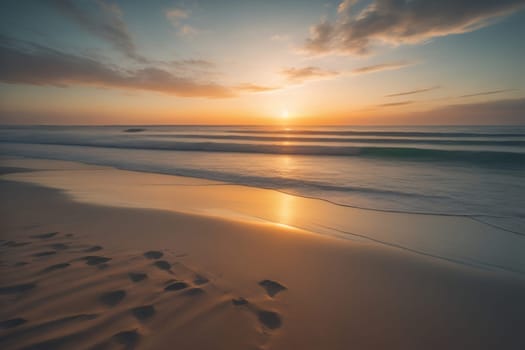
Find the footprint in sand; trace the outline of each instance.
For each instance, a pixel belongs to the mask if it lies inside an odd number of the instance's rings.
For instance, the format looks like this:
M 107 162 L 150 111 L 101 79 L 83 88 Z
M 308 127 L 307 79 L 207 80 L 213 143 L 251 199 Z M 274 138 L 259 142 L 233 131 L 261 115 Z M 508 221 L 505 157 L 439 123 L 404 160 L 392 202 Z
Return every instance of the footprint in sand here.
M 141 281 L 147 278 L 148 277 L 146 273 L 135 272 L 131 272 L 127 274 L 129 275 L 127 276 L 131 279 L 130 280 L 136 283 Z
M 70 247 L 66 244 L 61 243 L 55 243 L 57 244 L 52 244 L 49 246 L 53 249 L 58 250 L 64 250 L 69 248 Z
M 184 291 L 183 295 L 189 296 L 194 297 L 192 296 L 197 296 L 205 294 L 205 292 L 202 288 L 194 287 L 195 288 L 191 288 L 185 291 Z
M 163 289 L 166 291 L 176 291 L 184 289 L 190 286 L 186 283 L 181 281 L 178 282 L 175 282 L 171 284 L 170 284 Z
M 269 296 L 273 298 L 275 295 L 282 291 L 285 291 L 287 288 L 279 283 L 271 280 L 264 280 L 259 282 L 259 285 L 264 288 Z
M 59 232 L 48 232 L 50 233 L 46 233 L 37 235 L 30 236 L 31 238 L 42 239 L 46 239 L 51 238 L 59 234 Z
M 140 339 L 140 334 L 136 331 L 138 330 L 131 330 L 127 331 L 119 332 L 112 337 L 116 342 L 122 345 L 127 349 L 133 349 L 138 343 Z
M 60 263 L 58 264 L 52 265 L 46 268 L 41 271 L 42 273 L 46 273 L 54 271 L 63 269 L 68 267 L 71 265 L 68 263 Z
M 248 302 L 245 298 L 241 297 L 237 298 L 232 299 L 232 301 L 233 305 L 238 306 L 247 305 L 248 303 Z
M 85 252 L 94 252 L 99 251 L 103 249 L 102 246 L 96 245 L 97 246 L 93 246 L 88 248 L 82 251 Z
M 4 243 L 4 246 L 9 247 L 19 247 L 31 244 L 31 242 L 23 242 L 7 241 L 8 242 Z
M 16 327 L 21 325 L 27 323 L 27 320 L 22 318 L 15 318 L 13 319 L 6 320 L 4 321 L 0 321 L 0 329 L 7 329 Z
M 143 254 L 144 256 L 145 257 L 149 259 L 160 259 L 164 254 L 160 251 L 148 251 Z
M 34 257 L 42 257 L 47 256 L 54 255 L 58 252 L 54 251 L 43 251 L 45 252 L 41 252 L 37 253 L 31 255 Z
M 282 325 L 282 321 L 281 317 L 277 312 L 265 310 L 258 309 L 256 305 L 250 304 L 249 301 L 242 297 L 232 299 L 232 304 L 235 306 L 246 306 L 251 312 L 255 313 L 259 322 L 265 327 L 271 330 L 279 329 Z
M 154 306 L 152 305 L 146 305 L 137 307 L 131 309 L 131 313 L 135 316 L 134 317 L 141 321 L 148 319 L 154 316 L 155 312 L 156 312 Z
M 209 281 L 210 280 L 205 277 L 200 275 L 196 275 L 195 279 L 193 281 L 194 284 L 198 285 L 202 285 L 208 283 Z
M 105 263 L 111 260 L 111 258 L 104 257 L 100 256 L 85 256 L 87 257 L 82 257 L 81 260 L 85 260 L 87 265 L 97 265 Z
M 24 283 L 26 284 L 22 284 L 10 286 L 0 287 L 0 294 L 16 294 L 25 292 L 30 290 L 36 287 L 36 283 Z
M 123 290 L 115 290 L 117 291 L 113 291 L 105 293 L 99 296 L 99 301 L 108 306 L 114 306 L 118 304 L 125 298 L 126 294 L 127 293 Z
M 17 337 L 24 336 L 24 334 L 35 334 L 50 333 L 50 330 L 63 328 L 77 324 L 90 321 L 97 318 L 98 314 L 79 314 L 49 321 L 32 326 L 24 329 L 22 334 L 18 333 L 14 333 L 6 337 L 12 336 L 16 338 Z M 34 350 L 61 349 L 66 349 L 65 345 L 74 338 L 74 334 L 61 336 L 44 340 L 46 341 L 31 344 L 23 348 L 25 350 Z
M 166 261 L 162 260 L 154 262 L 154 264 L 155 266 L 162 270 L 170 270 L 171 268 L 171 264 Z
M 50 329 L 57 328 L 58 329 L 70 324 L 81 322 L 90 321 L 95 319 L 100 315 L 96 314 L 77 314 L 56 319 L 33 325 L 33 326 L 26 330 L 28 333 L 32 333 L 34 331 L 48 330 Z
M 272 311 L 260 310 L 257 313 L 257 315 L 259 322 L 269 329 L 273 330 L 281 327 L 282 323 L 281 316 L 277 313 Z

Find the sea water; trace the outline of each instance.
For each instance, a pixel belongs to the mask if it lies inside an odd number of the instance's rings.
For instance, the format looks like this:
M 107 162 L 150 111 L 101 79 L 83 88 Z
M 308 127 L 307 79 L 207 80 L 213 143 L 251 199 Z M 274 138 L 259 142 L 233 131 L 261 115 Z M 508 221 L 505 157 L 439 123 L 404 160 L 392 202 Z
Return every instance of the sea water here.
M 470 217 L 481 222 L 501 228 L 512 234 L 525 235 L 525 127 L 494 126 L 414 127 L 276 127 L 215 126 L 4 126 L 0 128 L 0 155 L 77 161 L 132 170 L 197 177 L 277 190 L 308 197 L 322 199 L 340 205 L 385 211 L 420 213 Z

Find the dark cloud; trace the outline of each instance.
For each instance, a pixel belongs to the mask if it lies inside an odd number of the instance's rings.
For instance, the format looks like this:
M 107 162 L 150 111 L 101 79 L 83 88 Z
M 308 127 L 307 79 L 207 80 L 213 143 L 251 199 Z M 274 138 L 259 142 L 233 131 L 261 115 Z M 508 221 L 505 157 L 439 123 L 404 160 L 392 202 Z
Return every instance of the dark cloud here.
M 85 30 L 94 35 L 108 42 L 117 50 L 129 57 L 135 60 L 143 63 L 147 61 L 145 58 L 137 53 L 137 49 L 133 39 L 124 21 L 122 12 L 116 4 L 112 4 L 102 0 L 98 0 L 94 2 L 97 6 L 95 11 L 89 11 L 79 7 L 72 0 L 49 0 L 50 3 L 61 13 L 75 22 Z
M 380 71 L 391 70 L 395 70 L 403 68 L 414 64 L 413 62 L 401 61 L 397 62 L 391 62 L 379 64 L 360 67 L 353 69 L 352 72 L 354 74 L 361 74 L 372 73 Z
M 384 96 L 387 97 L 396 97 L 410 95 L 422 93 L 434 90 L 440 88 L 439 86 L 434 86 L 432 87 L 419 89 L 407 91 L 396 93 L 391 94 Z
M 496 90 L 480 92 L 458 96 L 461 98 L 466 98 L 471 97 L 482 96 L 498 94 L 510 91 L 515 91 L 515 89 L 499 89 L 501 90 Z
M 231 89 L 221 85 L 213 83 L 176 75 L 166 70 L 151 66 L 147 66 L 140 69 L 130 70 L 120 69 L 112 65 L 102 63 L 86 57 L 69 54 L 34 44 L 18 42 L 3 38 L 0 42 L 0 82 L 16 84 L 67 86 L 78 85 L 137 90 L 146 90 L 188 97 L 198 97 L 221 98 L 230 97 L 234 95 Z
M 318 67 L 308 66 L 310 67 L 296 68 L 292 68 L 294 67 L 283 69 L 280 73 L 287 78 L 290 82 L 295 83 L 301 83 L 307 80 L 311 80 L 320 79 L 337 76 L 340 73 L 332 71 L 324 70 Z
M 525 0 L 374 0 L 361 11 L 357 11 L 355 4 L 360 0 L 345 0 L 339 5 L 337 19 L 333 21 L 324 20 L 310 29 L 310 36 L 305 43 L 304 50 L 314 54 L 335 52 L 360 55 L 369 53 L 372 45 L 376 43 L 385 43 L 395 45 L 410 43 L 419 43 L 437 37 L 468 32 L 475 30 L 490 24 L 494 20 L 517 11 L 525 5 Z

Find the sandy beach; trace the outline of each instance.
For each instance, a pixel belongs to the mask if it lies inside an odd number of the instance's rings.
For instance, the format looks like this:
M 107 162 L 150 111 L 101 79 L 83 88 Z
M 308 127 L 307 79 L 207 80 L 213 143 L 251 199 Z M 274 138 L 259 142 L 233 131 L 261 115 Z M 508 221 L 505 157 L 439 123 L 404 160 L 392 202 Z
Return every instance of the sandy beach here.
M 1 194 L 1 221 L 0 346 L 4 349 L 174 349 L 520 349 L 524 347 L 525 283 L 520 274 L 474 267 L 367 241 L 348 240 L 313 233 L 296 227 L 219 211 L 198 214 L 172 210 L 161 210 L 147 200 L 141 200 L 140 188 L 159 175 L 131 172 L 66 162 L 12 160 L 2 169 Z M 216 196 L 237 197 L 232 188 L 227 186 L 220 195 L 211 191 L 222 186 L 201 186 L 175 196 L 170 192 L 170 202 L 197 208 L 190 194 L 205 202 L 207 193 L 211 203 Z M 107 198 L 114 195 L 107 187 L 116 174 L 120 180 L 121 205 Z M 190 185 L 203 180 L 171 177 L 174 182 Z M 67 189 L 42 185 L 54 177 Z M 106 184 L 96 176 L 89 178 L 89 171 L 108 176 Z M 266 203 L 263 196 L 256 199 L 263 209 Z M 97 198 L 111 205 L 101 205 Z M 166 199 L 159 195 L 159 203 Z

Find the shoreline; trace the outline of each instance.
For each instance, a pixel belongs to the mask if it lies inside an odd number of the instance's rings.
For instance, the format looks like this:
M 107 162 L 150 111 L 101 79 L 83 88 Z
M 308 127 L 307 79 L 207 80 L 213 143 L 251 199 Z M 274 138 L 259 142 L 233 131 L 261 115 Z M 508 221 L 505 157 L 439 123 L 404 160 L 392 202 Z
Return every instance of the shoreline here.
M 278 192 L 287 195 L 312 200 L 322 201 L 335 206 L 373 212 L 399 214 L 430 216 L 439 216 L 455 218 L 466 218 L 490 227 L 499 230 L 514 234 L 520 236 L 525 236 L 525 233 L 506 228 L 502 226 L 484 221 L 478 218 L 487 217 L 486 215 L 462 214 L 453 214 L 437 212 L 427 212 L 407 211 L 391 209 L 383 209 L 340 203 L 326 198 L 291 192 L 277 188 L 251 185 L 242 183 L 223 181 L 225 180 L 217 180 L 204 177 L 194 176 L 151 170 L 139 170 L 123 168 L 118 166 L 102 165 L 94 163 L 82 161 L 59 160 L 52 158 L 34 158 L 22 156 L 0 156 L 0 159 L 9 160 L 27 160 L 31 161 L 38 160 L 51 162 L 68 163 L 76 163 L 94 167 L 109 168 L 125 171 L 157 175 L 162 175 L 180 178 L 185 178 L 212 182 L 219 186 L 237 186 Z M 25 168 L 20 168 L 22 173 Z
M 497 219 L 502 219 L 498 216 L 489 214 L 476 214 L 472 212 L 466 212 L 458 214 L 439 210 L 431 210 L 401 209 L 375 208 L 371 206 L 340 202 L 329 198 L 284 190 L 277 185 L 275 187 L 252 183 L 238 179 L 224 178 L 216 178 L 210 177 L 197 173 L 187 173 L 174 170 L 162 170 L 158 168 L 145 170 L 136 166 L 124 166 L 116 164 L 106 164 L 90 161 L 85 159 L 81 160 L 71 160 L 55 157 L 31 155 L 24 152 L 10 156 L 8 151 L 3 157 L 8 157 L 34 159 L 38 159 L 62 162 L 75 162 L 95 166 L 109 167 L 125 171 L 138 172 L 153 174 L 200 179 L 207 181 L 213 181 L 235 185 L 277 191 L 286 194 L 300 197 L 308 199 L 315 199 L 339 206 L 357 209 L 389 213 L 394 213 L 416 215 L 427 215 L 457 217 L 465 217 L 496 229 L 520 235 L 525 236 L 525 232 L 519 224 L 499 224 Z M 49 144 L 43 143 L 42 146 L 52 146 L 63 147 L 67 146 L 85 148 L 103 149 L 108 147 L 92 145 L 87 146 L 63 144 Z M 130 148 L 127 150 L 144 151 L 154 151 L 154 149 L 148 149 Z M 211 151 L 189 151 L 190 153 L 205 154 Z M 109 147 L 111 149 L 117 149 L 124 150 L 127 148 Z M 25 145 L 29 146 L 38 144 L 27 143 Z M 486 219 L 492 219 L 496 222 L 490 222 Z M 172 151 L 163 149 L 159 151 Z M 247 155 L 242 152 L 237 154 Z M 174 152 L 184 152 L 175 150 Z
M 164 210 L 110 206 L 78 201 L 77 194 L 29 183 L 6 181 L 2 175 L 0 190 L 8 200 L 0 201 L 2 218 L 0 305 L 0 345 L 6 349 L 39 347 L 58 349 L 99 347 L 108 348 L 135 347 L 141 349 L 185 348 L 208 349 L 349 349 L 422 349 L 521 349 L 525 343 L 521 327 L 525 310 L 525 281 L 512 274 L 472 268 L 360 241 L 345 240 L 314 234 L 280 225 L 241 220 L 223 215 L 207 216 Z M 111 169 L 94 170 L 86 165 L 84 170 L 76 170 L 70 181 L 79 181 L 86 192 L 104 189 L 111 183 Z M 119 183 L 139 201 L 145 175 L 118 171 Z M 46 172 L 50 179 L 62 181 L 56 170 Z M 214 197 L 207 187 L 195 195 Z M 82 171 L 91 173 L 92 188 L 85 177 L 79 176 Z M 183 202 L 191 206 L 191 200 L 177 188 Z M 163 254 L 158 259 L 146 257 L 151 251 Z M 20 173 L 42 179 L 42 172 Z M 161 192 L 174 200 L 172 192 L 167 193 L 164 185 Z M 99 183 L 97 173 L 101 174 L 107 183 Z M 96 263 L 96 257 L 110 260 Z M 171 265 L 166 270 L 161 260 Z M 14 319 L 24 323 L 13 326 Z M 11 327 L 4 326 L 9 319 Z
M 12 158 L 2 161 L 5 166 L 31 170 L 21 173 L 7 174 L 1 178 L 37 184 L 62 190 L 81 202 L 122 207 L 156 209 L 215 217 L 238 221 L 259 222 L 289 227 L 347 240 L 363 241 L 466 266 L 515 274 L 523 278 L 525 274 L 525 257 L 519 251 L 525 248 L 523 235 L 480 221 L 468 216 L 455 216 L 384 211 L 341 205 L 322 199 L 292 194 L 277 190 L 184 176 L 169 175 L 151 172 L 124 170 L 108 166 L 101 166 L 78 162 L 23 158 Z M 187 196 L 187 201 L 176 200 L 181 196 Z M 123 184 L 121 178 L 128 179 Z

